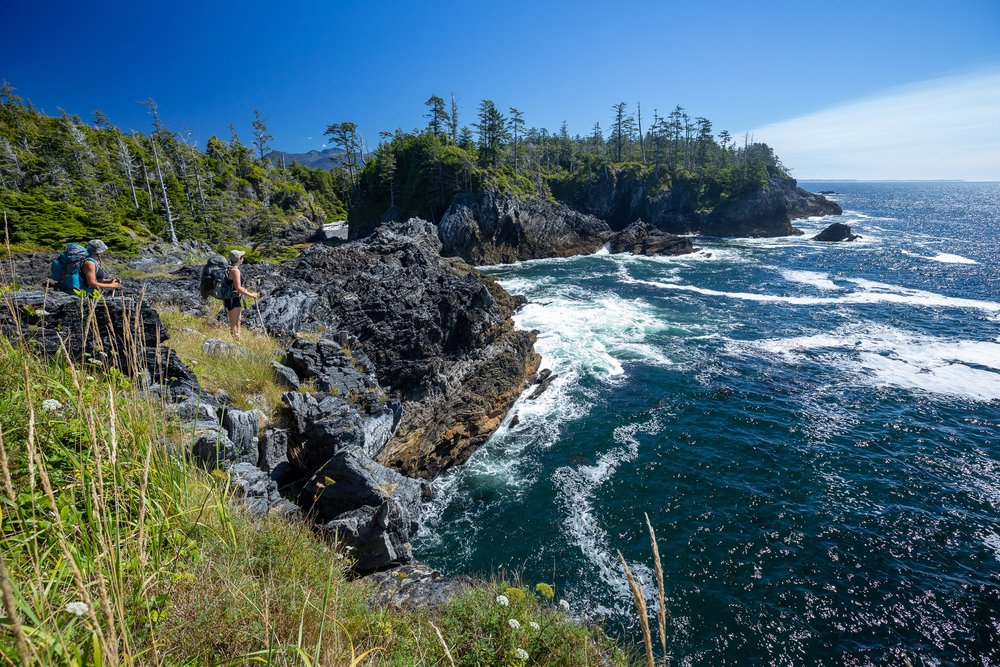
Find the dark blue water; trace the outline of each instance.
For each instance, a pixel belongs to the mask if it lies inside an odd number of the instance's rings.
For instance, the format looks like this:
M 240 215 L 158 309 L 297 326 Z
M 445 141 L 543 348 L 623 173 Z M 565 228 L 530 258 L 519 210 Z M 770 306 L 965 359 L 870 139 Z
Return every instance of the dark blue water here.
M 531 302 L 518 316 L 519 327 L 539 330 L 538 350 L 558 378 L 541 398 L 516 404 L 520 425 L 502 428 L 464 467 L 437 483 L 439 493 L 416 545 L 418 557 L 448 572 L 519 572 L 527 582 L 550 581 L 574 609 L 633 639 L 638 627 L 615 550 L 637 568 L 650 595 L 655 584 L 643 513 L 648 513 L 658 536 L 666 570 L 672 664 L 904 664 L 1000 664 L 1000 241 L 1000 184 L 810 183 L 810 190 L 834 190 L 845 215 L 798 222 L 806 236 L 764 240 L 696 241 L 697 254 L 676 259 L 602 255 L 524 263 L 491 269 L 510 292 L 527 294 Z M 863 238 L 855 243 L 829 245 L 808 239 L 832 221 L 848 222 Z

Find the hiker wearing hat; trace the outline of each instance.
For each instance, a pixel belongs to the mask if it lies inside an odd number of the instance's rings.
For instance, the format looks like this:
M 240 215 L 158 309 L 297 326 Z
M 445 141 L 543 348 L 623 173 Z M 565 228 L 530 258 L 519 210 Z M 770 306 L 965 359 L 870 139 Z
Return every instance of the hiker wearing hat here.
M 83 278 L 83 288 L 89 294 L 93 294 L 96 289 L 115 289 L 120 288 L 122 282 L 118 279 L 109 280 L 103 265 L 103 254 L 109 249 L 102 240 L 96 239 L 90 241 L 87 245 L 87 256 L 80 265 L 80 272 Z
M 230 267 L 227 272 L 226 279 L 232 286 L 232 296 L 224 300 L 224 306 L 227 312 L 227 317 L 233 336 L 238 339 L 240 335 L 240 331 L 242 310 L 245 306 L 242 296 L 246 296 L 255 299 L 259 299 L 259 294 L 249 291 L 242 286 L 240 268 L 244 259 L 245 251 L 233 249 L 229 253 Z

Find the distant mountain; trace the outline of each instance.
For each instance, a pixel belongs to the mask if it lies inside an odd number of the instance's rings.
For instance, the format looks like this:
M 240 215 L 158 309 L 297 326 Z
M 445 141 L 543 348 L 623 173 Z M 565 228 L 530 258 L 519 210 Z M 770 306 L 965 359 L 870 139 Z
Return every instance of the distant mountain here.
M 267 155 L 267 159 L 277 166 L 281 166 L 283 159 L 286 166 L 297 163 L 310 168 L 331 169 L 339 164 L 343 154 L 342 149 L 328 148 L 321 151 L 311 150 L 305 153 L 290 153 L 282 151 L 273 151 Z

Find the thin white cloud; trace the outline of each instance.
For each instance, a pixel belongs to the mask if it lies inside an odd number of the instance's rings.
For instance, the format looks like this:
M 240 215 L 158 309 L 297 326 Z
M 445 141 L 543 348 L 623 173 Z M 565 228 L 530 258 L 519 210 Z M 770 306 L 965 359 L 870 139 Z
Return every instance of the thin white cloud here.
M 935 179 L 1000 180 L 1000 68 L 931 80 L 889 90 L 883 93 L 822 111 L 767 125 L 751 131 L 756 140 L 768 143 L 798 178 L 911 179 Z

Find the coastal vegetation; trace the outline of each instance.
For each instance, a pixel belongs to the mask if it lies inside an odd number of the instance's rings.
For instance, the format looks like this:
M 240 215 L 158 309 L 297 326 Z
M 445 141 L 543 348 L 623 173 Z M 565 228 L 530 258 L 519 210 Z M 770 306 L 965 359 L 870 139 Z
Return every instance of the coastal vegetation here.
M 4 621 L 0 652 L 8 664 L 132 664 L 417 665 L 532 664 L 545 665 L 628 664 L 632 661 L 597 628 L 573 621 L 560 607 L 560 594 L 544 581 L 536 586 L 499 576 L 488 582 L 470 583 L 464 592 L 441 606 L 414 610 L 387 608 L 371 602 L 372 582 L 350 576 L 350 555 L 331 542 L 316 539 L 307 524 L 250 516 L 234 501 L 226 472 L 204 470 L 181 453 L 190 435 L 168 417 L 161 399 L 138 389 L 129 373 L 61 354 L 44 359 L 22 343 L 0 340 L 0 483 L 0 578 Z M 237 374 L 226 374 L 213 370 L 218 388 L 238 394 Z M 185 321 L 167 315 L 176 332 Z
M 43 114 L 5 82 L 0 89 L 0 208 L 8 215 L 11 242 L 18 248 L 52 248 L 86 237 L 101 237 L 115 250 L 132 254 L 147 240 L 202 239 L 217 248 L 241 243 L 260 250 L 260 258 L 275 257 L 283 247 L 274 237 L 291 224 L 319 227 L 322 222 L 348 218 L 353 238 L 366 234 L 377 222 L 415 216 L 438 222 L 458 194 L 489 191 L 566 203 L 595 180 L 621 173 L 643 183 L 648 194 L 673 189 L 691 211 L 705 209 L 766 187 L 769 179 L 789 177 L 770 147 L 744 136 L 740 142 L 725 131 L 715 134 L 710 120 L 692 116 L 679 105 L 667 114 L 644 116 L 642 107 L 621 102 L 612 106 L 606 132 L 598 121 L 587 135 L 570 134 L 565 122 L 555 131 L 532 126 L 522 111 L 512 106 L 505 112 L 490 99 L 482 100 L 470 124 L 462 124 L 458 104 L 433 94 L 426 102 L 426 127 L 381 133 L 373 151 L 353 120 L 329 124 L 324 135 L 337 150 L 328 170 L 270 159 L 272 139 L 264 117 L 255 109 L 249 146 L 232 125 L 229 138 L 211 137 L 200 148 L 190 130 L 167 128 L 153 99 L 146 101 L 150 131 L 123 130 L 98 110 L 91 123 L 62 110 L 57 117 Z

